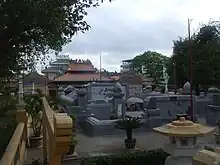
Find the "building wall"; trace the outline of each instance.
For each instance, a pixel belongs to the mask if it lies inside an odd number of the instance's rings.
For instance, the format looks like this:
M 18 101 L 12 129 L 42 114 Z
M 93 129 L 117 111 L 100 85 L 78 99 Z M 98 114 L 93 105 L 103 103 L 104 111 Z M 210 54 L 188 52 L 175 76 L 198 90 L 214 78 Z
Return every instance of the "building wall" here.
M 132 63 L 133 62 L 124 62 L 123 60 L 121 67 L 121 72 L 128 72 L 133 70 Z

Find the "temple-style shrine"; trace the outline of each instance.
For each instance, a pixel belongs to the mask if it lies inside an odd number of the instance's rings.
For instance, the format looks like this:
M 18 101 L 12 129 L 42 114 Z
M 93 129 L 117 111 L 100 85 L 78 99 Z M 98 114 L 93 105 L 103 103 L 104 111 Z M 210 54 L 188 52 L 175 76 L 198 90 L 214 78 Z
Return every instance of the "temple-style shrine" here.
M 64 74 L 59 76 L 52 81 L 50 82 L 57 85 L 71 85 L 75 87 L 81 87 L 81 86 L 89 83 L 90 82 L 111 82 L 115 81 L 105 76 L 100 74 L 90 61 L 86 60 L 71 60 L 71 62 L 68 69 L 67 70 Z

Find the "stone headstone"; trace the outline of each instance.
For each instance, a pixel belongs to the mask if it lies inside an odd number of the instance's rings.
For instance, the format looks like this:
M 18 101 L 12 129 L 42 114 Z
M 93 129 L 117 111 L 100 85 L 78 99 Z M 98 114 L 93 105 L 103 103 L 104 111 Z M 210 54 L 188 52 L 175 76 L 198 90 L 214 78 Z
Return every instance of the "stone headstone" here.
M 220 106 L 220 94 L 215 93 L 214 95 L 213 93 L 213 105 Z
M 208 89 L 208 93 L 220 93 L 220 91 L 217 87 L 213 86 Z
M 153 97 L 152 96 L 149 100 L 147 107 L 147 109 L 156 109 L 156 98 Z
M 88 96 L 88 100 L 108 100 L 109 98 L 108 94 L 110 91 L 111 93 L 115 84 L 113 83 L 92 83 L 87 86 Z M 123 99 L 126 99 L 128 95 L 128 86 L 126 85 L 122 85 L 123 90 L 125 93 L 123 97 Z
M 113 108 L 116 112 L 117 117 L 119 118 L 123 118 L 125 115 L 125 102 L 123 98 L 125 94 L 125 92 L 122 87 L 120 83 L 116 82 L 114 86 L 111 94 L 113 97 Z
M 78 105 L 84 108 L 85 110 L 87 107 L 87 100 L 86 96 L 87 92 L 85 89 L 80 89 L 77 91 L 78 99 Z
M 191 85 L 188 81 L 184 84 L 183 89 L 183 94 L 187 94 L 185 95 L 190 94 L 190 91 Z

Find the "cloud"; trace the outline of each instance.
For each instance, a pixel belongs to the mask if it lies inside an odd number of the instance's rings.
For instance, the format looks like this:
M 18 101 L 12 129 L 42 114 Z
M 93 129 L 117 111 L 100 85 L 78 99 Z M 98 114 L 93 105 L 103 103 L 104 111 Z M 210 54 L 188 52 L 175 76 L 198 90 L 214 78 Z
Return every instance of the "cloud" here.
M 116 0 L 111 3 L 105 2 L 107 3 L 102 4 L 97 8 L 88 9 L 88 15 L 86 18 L 87 22 L 91 25 L 91 29 L 84 34 L 80 33 L 75 36 L 70 44 L 64 47 L 63 53 L 69 53 L 72 58 L 81 58 L 85 59 L 89 58 L 94 64 L 97 67 L 99 67 L 99 57 L 102 53 L 102 64 L 104 68 L 113 71 L 115 70 L 119 71 L 121 60 L 125 59 L 129 59 L 147 50 L 153 50 L 168 55 L 172 54 L 172 48 L 173 40 L 177 39 L 178 36 L 187 36 L 187 18 L 189 17 L 193 19 L 192 26 L 192 30 L 195 30 L 200 22 L 206 23 L 210 18 L 218 19 L 218 8 L 220 1 L 214 0 L 211 3 L 206 0 L 171 0 L 167 1 L 161 0 Z

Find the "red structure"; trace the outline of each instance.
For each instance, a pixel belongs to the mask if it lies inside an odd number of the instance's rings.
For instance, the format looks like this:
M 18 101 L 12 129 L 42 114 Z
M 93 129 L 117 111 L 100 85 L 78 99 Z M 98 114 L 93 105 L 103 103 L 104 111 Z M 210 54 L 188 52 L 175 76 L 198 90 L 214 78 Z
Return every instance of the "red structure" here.
M 98 72 L 97 71 L 91 63 L 88 63 L 79 62 L 75 63 L 71 63 L 69 67 L 65 74 L 62 75 L 56 78 L 50 83 L 53 83 L 59 85 L 72 85 L 75 87 L 81 87 L 81 86 L 89 83 L 90 82 L 113 82 L 113 80 L 105 76 L 100 76 L 100 73 Z

